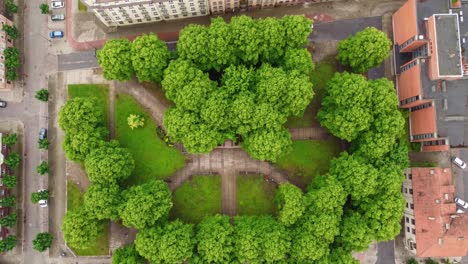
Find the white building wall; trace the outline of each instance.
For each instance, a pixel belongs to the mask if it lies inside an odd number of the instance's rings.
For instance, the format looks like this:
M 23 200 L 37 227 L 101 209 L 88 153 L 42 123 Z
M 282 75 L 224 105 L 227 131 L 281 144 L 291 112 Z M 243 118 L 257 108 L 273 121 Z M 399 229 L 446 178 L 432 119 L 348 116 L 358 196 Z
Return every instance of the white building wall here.
M 403 195 L 405 199 L 404 220 L 404 231 L 405 237 L 404 242 L 405 248 L 414 254 L 416 254 L 416 230 L 414 214 L 413 190 L 412 183 L 412 176 L 411 169 L 406 169 L 404 172 L 405 180 L 402 189 Z

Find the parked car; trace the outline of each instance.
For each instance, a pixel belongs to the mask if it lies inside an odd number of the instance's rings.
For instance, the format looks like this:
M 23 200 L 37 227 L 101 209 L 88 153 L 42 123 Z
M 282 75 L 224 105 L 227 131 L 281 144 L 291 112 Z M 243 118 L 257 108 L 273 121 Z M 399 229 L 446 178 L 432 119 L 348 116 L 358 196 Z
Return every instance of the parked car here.
M 52 21 L 63 21 L 65 18 L 66 17 L 62 14 L 55 14 L 57 15 L 52 15 L 51 18 Z
M 465 209 L 468 209 L 468 202 L 465 201 L 460 198 L 456 197 L 454 200 L 456 204 L 460 206 Z
M 65 4 L 64 3 L 63 1 L 52 1 L 51 5 L 52 9 L 56 9 L 63 8 Z
M 457 157 L 453 157 L 452 160 L 453 163 L 459 167 L 463 169 L 467 168 L 466 167 L 466 163 L 464 161 Z
M 48 206 L 48 204 L 47 200 L 39 200 L 38 205 L 39 203 L 39 206 L 44 208 Z
M 7 106 L 7 102 L 2 100 L 0 100 L 0 107 L 2 108 L 6 108 Z
M 53 31 L 49 33 L 49 37 L 52 38 L 63 38 L 64 36 L 64 35 L 63 31 Z
M 47 138 L 47 130 L 46 128 L 42 128 L 40 129 L 39 138 L 41 140 L 43 140 Z

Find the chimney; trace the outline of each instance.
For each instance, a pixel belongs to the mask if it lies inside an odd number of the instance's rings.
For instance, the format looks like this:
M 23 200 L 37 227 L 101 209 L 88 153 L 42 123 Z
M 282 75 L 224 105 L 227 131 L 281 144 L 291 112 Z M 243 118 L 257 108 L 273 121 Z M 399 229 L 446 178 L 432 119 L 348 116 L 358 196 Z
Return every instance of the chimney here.
M 431 216 L 429 216 L 428 219 L 432 221 L 435 221 L 437 219 L 435 217 Z
M 442 238 L 439 238 L 438 240 L 438 244 L 441 245 L 443 245 L 443 241 L 444 242 Z
M 435 171 L 431 169 L 430 172 L 431 175 L 434 175 L 435 173 Z

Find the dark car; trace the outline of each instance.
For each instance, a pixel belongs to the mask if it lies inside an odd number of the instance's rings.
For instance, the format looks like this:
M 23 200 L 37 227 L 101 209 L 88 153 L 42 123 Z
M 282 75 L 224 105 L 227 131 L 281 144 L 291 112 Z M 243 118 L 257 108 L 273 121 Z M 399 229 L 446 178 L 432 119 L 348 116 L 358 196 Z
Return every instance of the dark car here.
M 64 36 L 64 35 L 63 31 L 53 31 L 49 32 L 49 37 L 52 38 L 63 38 Z
M 40 129 L 39 138 L 41 140 L 43 140 L 47 138 L 47 130 L 46 128 L 42 128 Z
M 7 106 L 7 102 L 2 100 L 0 100 L 0 107 L 2 108 L 6 108 Z

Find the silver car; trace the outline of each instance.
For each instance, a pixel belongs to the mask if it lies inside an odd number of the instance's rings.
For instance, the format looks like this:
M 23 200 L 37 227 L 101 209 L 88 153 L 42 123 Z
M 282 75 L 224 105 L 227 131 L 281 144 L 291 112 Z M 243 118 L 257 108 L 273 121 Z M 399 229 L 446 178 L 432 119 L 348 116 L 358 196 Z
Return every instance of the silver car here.
M 456 204 L 460 206 L 465 209 L 468 209 L 468 202 L 465 201 L 460 198 L 456 197 L 454 200 Z
M 65 18 L 66 17 L 62 14 L 55 14 L 57 15 L 52 15 L 51 18 L 52 21 L 63 21 Z

